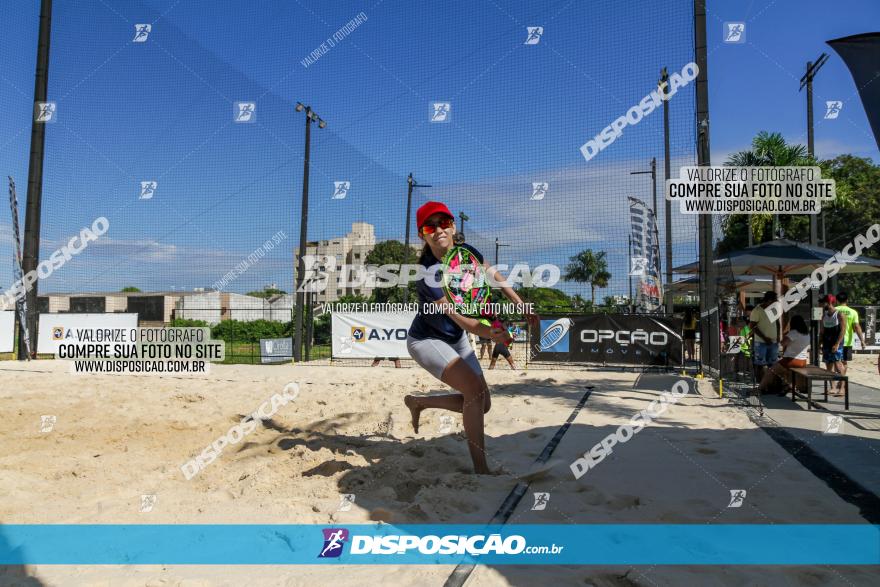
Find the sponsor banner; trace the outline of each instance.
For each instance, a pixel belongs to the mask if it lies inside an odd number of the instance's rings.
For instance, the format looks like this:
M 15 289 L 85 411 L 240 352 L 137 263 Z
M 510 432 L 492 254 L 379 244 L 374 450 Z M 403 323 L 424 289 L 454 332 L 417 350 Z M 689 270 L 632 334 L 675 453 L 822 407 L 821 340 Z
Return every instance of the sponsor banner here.
M 332 317 L 332 357 L 338 359 L 360 359 L 381 357 L 392 358 L 410 358 L 406 345 L 407 332 L 417 312 L 386 313 L 378 312 L 333 312 Z
M 657 565 L 880 565 L 880 527 L 869 524 L 514 524 L 501 526 L 448 524 L 420 525 L 359 524 L 333 526 L 248 524 L 240 525 L 174 525 L 4 524 L 0 547 L 0 565 L 64 564 L 68 565 L 123 564 L 127 565 L 238 564 L 435 564 L 452 565 L 460 562 L 486 564 Z
M 138 325 L 138 314 L 134 313 L 43 313 L 39 315 L 37 353 L 56 355 L 60 343 L 88 343 L 94 340 L 95 331 L 109 329 L 136 329 Z
M 15 311 L 0 311 L 0 353 L 6 353 L 13 352 L 14 348 L 15 326 Z
M 291 362 L 293 355 L 293 338 L 277 338 L 275 339 L 260 339 L 261 363 L 266 364 Z
M 878 323 L 877 316 L 877 307 L 870 306 L 865 308 L 865 323 L 862 325 L 867 346 L 870 349 L 876 349 L 880 348 L 880 333 L 877 328 Z
M 682 361 L 682 320 L 657 316 L 614 314 L 598 314 L 594 315 L 544 319 L 540 321 L 541 332 L 531 339 L 538 342 L 533 352 L 536 361 L 550 361 L 653 366 L 663 366 L 680 365 Z

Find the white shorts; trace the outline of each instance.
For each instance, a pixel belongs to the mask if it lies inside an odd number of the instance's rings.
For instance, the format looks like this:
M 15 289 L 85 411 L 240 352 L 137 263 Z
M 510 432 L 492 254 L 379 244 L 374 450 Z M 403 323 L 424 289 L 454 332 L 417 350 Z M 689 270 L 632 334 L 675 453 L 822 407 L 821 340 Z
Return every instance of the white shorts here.
M 463 332 L 461 338 L 456 342 L 451 344 L 440 340 L 431 338 L 418 340 L 408 336 L 407 341 L 407 347 L 411 357 L 421 366 L 438 379 L 441 379 L 443 372 L 450 363 L 456 359 L 461 358 L 470 366 L 477 375 L 482 375 L 482 369 L 474 351 L 469 342 L 467 335 Z

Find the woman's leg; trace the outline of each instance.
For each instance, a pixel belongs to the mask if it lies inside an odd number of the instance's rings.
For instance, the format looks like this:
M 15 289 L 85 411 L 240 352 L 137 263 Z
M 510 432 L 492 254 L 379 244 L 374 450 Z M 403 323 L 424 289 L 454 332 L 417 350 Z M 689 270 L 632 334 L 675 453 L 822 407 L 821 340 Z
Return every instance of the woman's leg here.
M 491 405 L 488 387 L 482 374 L 478 374 L 464 359 L 458 359 L 449 364 L 443 374 L 442 381 L 461 392 L 462 403 L 458 410 L 463 414 L 463 424 L 475 472 L 479 474 L 486 474 L 490 472 L 486 459 L 484 431 L 484 414 L 489 411 Z
M 430 408 L 442 409 L 462 413 L 465 432 L 469 444 L 469 448 L 476 473 L 488 473 L 489 471 L 485 456 L 485 446 L 483 426 L 483 415 L 490 410 L 491 404 L 488 387 L 483 376 L 475 373 L 465 360 L 459 358 L 452 361 L 444 371 L 440 380 L 462 393 L 421 396 L 409 395 L 405 397 L 405 403 L 411 411 L 414 429 L 418 432 L 418 425 L 421 411 Z
M 452 344 L 430 339 L 422 341 L 407 340 L 411 356 L 421 365 L 445 383 L 461 393 L 421 396 L 409 395 L 405 397 L 405 403 L 411 412 L 414 429 L 418 431 L 420 414 L 423 409 L 435 408 L 462 413 L 465 431 L 469 444 L 469 448 L 476 473 L 488 473 L 484 447 L 483 414 L 489 411 L 491 404 L 488 387 L 476 356 L 463 335 L 461 341 Z

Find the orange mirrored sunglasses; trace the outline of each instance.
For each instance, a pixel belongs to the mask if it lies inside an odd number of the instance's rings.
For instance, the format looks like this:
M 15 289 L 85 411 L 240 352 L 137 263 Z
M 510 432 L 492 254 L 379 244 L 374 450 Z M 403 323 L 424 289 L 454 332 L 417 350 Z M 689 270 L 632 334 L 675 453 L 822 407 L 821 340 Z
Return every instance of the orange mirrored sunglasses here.
M 420 230 L 423 235 L 428 235 L 432 234 L 439 228 L 444 230 L 450 228 L 454 223 L 453 219 L 449 218 L 442 218 L 435 224 L 427 223 L 422 226 Z

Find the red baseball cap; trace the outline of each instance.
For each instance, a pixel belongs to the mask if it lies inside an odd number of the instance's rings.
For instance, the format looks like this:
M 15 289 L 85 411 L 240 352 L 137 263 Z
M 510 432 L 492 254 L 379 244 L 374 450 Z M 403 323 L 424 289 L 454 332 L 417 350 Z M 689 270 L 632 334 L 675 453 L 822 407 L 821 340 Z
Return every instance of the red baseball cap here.
M 820 299 L 820 303 L 829 303 L 833 305 L 836 304 L 836 297 L 832 294 L 827 294 Z
M 450 211 L 446 205 L 440 202 L 430 201 L 420 207 L 417 211 L 416 219 L 417 221 L 417 228 L 420 230 L 429 217 L 435 214 L 440 213 L 444 214 L 454 219 L 454 215 Z

